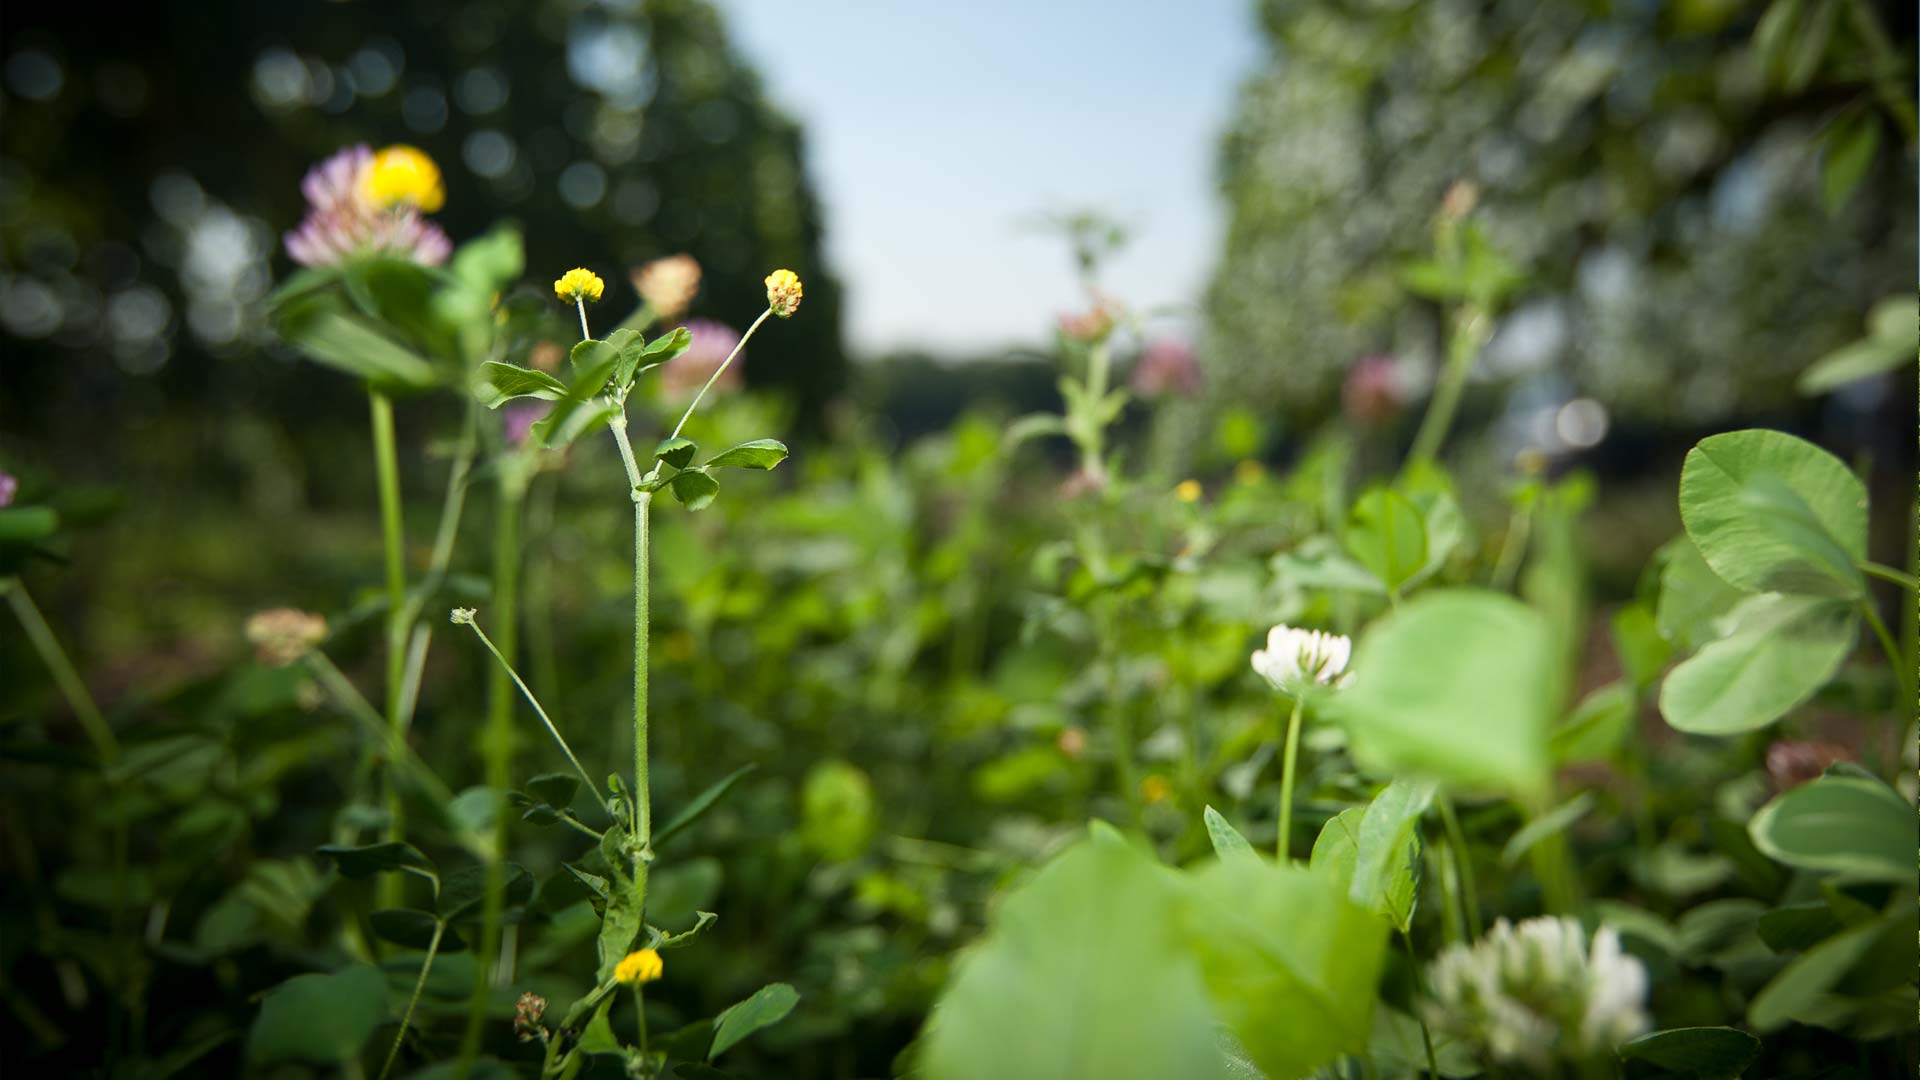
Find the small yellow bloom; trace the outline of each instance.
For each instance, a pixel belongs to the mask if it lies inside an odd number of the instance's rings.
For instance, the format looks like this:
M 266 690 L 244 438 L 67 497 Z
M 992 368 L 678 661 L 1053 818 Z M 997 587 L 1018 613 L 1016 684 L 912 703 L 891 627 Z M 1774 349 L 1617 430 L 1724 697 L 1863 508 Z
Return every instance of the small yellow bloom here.
M 1261 462 L 1253 459 L 1242 459 L 1235 465 L 1235 477 L 1238 482 L 1245 485 L 1251 485 L 1259 482 L 1265 478 L 1266 471 Z
M 440 171 L 434 161 L 423 152 L 411 146 L 395 145 L 377 152 L 361 177 L 361 195 L 370 204 L 383 209 L 403 204 L 415 206 L 427 213 L 438 211 L 444 205 L 445 194 Z
M 630 953 L 617 964 L 614 974 L 615 980 L 622 984 L 635 986 L 660 979 L 664 970 L 663 960 L 657 950 L 649 948 Z
M 778 269 L 766 277 L 765 282 L 770 310 L 776 315 L 783 318 L 789 317 L 796 312 L 802 298 L 802 282 L 792 270 Z
M 1182 502 L 1190 504 L 1195 503 L 1200 499 L 1203 493 L 1202 485 L 1195 479 L 1188 479 L 1179 483 L 1174 490 L 1175 496 Z
M 1140 790 L 1143 800 L 1150 805 L 1166 801 L 1172 793 L 1171 782 L 1165 777 L 1158 774 L 1150 774 L 1140 781 Z
M 585 268 L 575 268 L 568 271 L 553 283 L 557 298 L 567 302 L 576 302 L 583 299 L 597 302 L 604 293 L 604 281 L 598 276 Z

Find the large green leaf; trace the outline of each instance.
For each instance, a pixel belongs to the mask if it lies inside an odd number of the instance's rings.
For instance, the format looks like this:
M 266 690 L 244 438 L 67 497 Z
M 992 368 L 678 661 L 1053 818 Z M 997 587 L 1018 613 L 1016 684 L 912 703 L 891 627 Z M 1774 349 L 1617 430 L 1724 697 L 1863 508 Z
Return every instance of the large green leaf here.
M 1708 1080 L 1736 1080 L 1759 1054 L 1760 1041 L 1747 1032 L 1727 1027 L 1691 1027 L 1652 1032 L 1632 1040 L 1619 1047 L 1620 1058 L 1645 1062 L 1659 1068 Z
M 551 401 L 561 399 L 567 392 L 567 386 L 552 376 L 536 370 L 496 361 L 487 361 L 482 366 L 481 375 L 474 388 L 476 398 L 489 409 L 496 409 L 510 400 L 521 397 L 532 397 Z
M 737 445 L 720 453 L 704 464 L 706 468 L 725 467 L 736 467 L 763 470 L 771 470 L 788 456 L 788 448 L 776 439 L 758 439 Z
M 1354 870 L 1347 891 L 1348 899 L 1387 919 L 1397 930 L 1409 930 L 1417 898 L 1420 841 L 1418 823 L 1438 791 L 1434 783 L 1420 780 L 1395 780 L 1379 793 L 1367 807 L 1359 822 Z
M 1854 926 L 1822 941 L 1794 959 L 1751 999 L 1748 1009 L 1748 1022 L 1763 1033 L 1793 1022 L 1822 1022 L 1844 1015 L 1845 1005 L 1833 1001 L 1833 990 L 1854 967 L 1865 959 L 1887 929 L 1883 919 Z M 1911 951 L 1913 939 L 1910 929 L 1906 936 L 1906 947 Z
M 1857 564 L 1866 556 L 1867 494 L 1861 481 L 1837 458 L 1809 442 L 1779 432 L 1751 429 L 1708 437 L 1696 445 L 1686 456 L 1680 486 L 1680 512 L 1687 532 L 1710 567 L 1727 582 L 1751 592 L 1773 591 L 1852 598 L 1862 594 L 1865 585 Z
M 1827 775 L 1781 794 L 1757 812 L 1749 822 L 1749 833 L 1757 849 L 1775 860 L 1800 869 L 1837 874 L 1849 879 L 1912 884 L 1916 873 L 1917 826 L 1914 806 L 1890 787 L 1876 779 L 1844 775 Z
M 342 313 L 331 297 L 317 297 L 290 304 L 277 324 L 281 335 L 311 359 L 364 379 L 386 390 L 418 390 L 434 386 L 439 379 L 435 367 L 418 353 L 387 336 L 366 318 Z
M 304 974 L 293 977 L 267 992 L 252 1025 L 247 1046 L 248 1059 L 258 1066 L 291 1061 L 330 1066 L 355 1057 L 370 1036 L 389 1016 L 386 979 L 376 968 L 355 965 L 331 974 Z
M 1332 695 L 1325 708 L 1348 728 L 1357 757 L 1370 768 L 1392 775 L 1424 775 L 1459 787 L 1492 789 L 1529 798 L 1545 795 L 1549 777 L 1548 733 L 1561 699 L 1562 678 L 1546 619 L 1533 609 L 1505 595 L 1477 589 L 1439 589 L 1426 592 L 1374 623 L 1361 638 L 1351 666 L 1353 685 Z
M 1337 884 L 1326 875 L 1296 866 L 1283 867 L 1247 858 L 1212 863 L 1187 879 L 1191 903 L 1181 911 L 1181 920 L 1201 967 L 1216 1013 L 1255 1064 L 1274 1080 L 1304 1076 L 1346 1054 L 1363 1052 L 1369 1040 L 1378 979 L 1385 952 L 1387 926 L 1375 916 L 1346 900 Z M 1185 1075 L 1177 1072 L 1131 1071 L 1127 1076 Z
M 921 1065 L 928 1080 L 1113 1080 L 1118 1077 L 1225 1078 L 1225 1067 L 1199 966 L 1181 945 L 1174 922 L 1177 897 L 1172 874 L 1121 843 L 1080 843 L 1058 856 L 999 904 L 987 935 L 959 959 L 956 975 L 933 1010 L 922 1045 Z
M 725 1009 L 713 1020 L 714 1035 L 706 1057 L 710 1060 L 754 1033 L 783 1019 L 799 1001 L 800 995 L 790 984 L 774 983 L 761 988 L 748 998 Z
M 1753 730 L 1776 720 L 1809 698 L 1834 675 L 1853 649 L 1856 630 L 1852 609 L 1845 601 L 1816 597 L 1764 594 L 1745 599 L 1724 621 L 1733 627 L 1727 636 L 1708 644 L 1670 671 L 1660 691 L 1660 708 L 1669 724 L 1679 730 L 1697 734 L 1723 735 Z

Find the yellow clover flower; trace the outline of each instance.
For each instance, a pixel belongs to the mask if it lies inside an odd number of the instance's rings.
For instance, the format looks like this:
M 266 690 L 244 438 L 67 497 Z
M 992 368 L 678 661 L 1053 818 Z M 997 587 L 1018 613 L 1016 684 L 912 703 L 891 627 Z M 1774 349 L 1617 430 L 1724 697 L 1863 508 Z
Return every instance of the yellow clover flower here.
M 604 293 L 604 282 L 599 276 L 584 268 L 575 268 L 568 271 L 554 282 L 554 289 L 557 297 L 563 301 L 576 302 L 583 300 L 598 301 Z
M 1190 504 L 1198 502 L 1203 493 L 1203 487 L 1197 479 L 1188 479 L 1180 482 L 1174 489 L 1174 494 L 1179 501 Z
M 789 317 L 795 313 L 801 301 L 803 293 L 801 281 L 793 271 L 786 269 L 778 269 L 766 277 L 765 282 L 769 307 L 773 314 L 783 318 Z
M 630 953 L 617 964 L 614 974 L 615 981 L 625 985 L 636 986 L 662 978 L 664 963 L 657 949 L 647 948 Z
M 434 161 L 422 151 L 408 145 L 394 145 L 378 151 L 361 177 L 361 195 L 371 205 L 383 209 L 399 205 L 412 205 L 427 213 L 438 211 L 444 205 L 445 194 L 440 171 Z

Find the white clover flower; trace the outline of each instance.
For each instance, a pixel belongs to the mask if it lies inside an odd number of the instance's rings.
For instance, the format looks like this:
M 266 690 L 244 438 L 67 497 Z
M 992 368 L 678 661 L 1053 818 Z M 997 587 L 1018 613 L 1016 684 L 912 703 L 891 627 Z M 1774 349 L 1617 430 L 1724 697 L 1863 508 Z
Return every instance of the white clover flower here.
M 1290 627 L 1283 624 L 1272 627 L 1268 635 L 1266 648 L 1253 653 L 1251 659 L 1252 668 L 1277 690 L 1292 694 L 1310 685 L 1343 686 L 1348 680 L 1345 670 L 1352 654 L 1352 640 L 1341 635 Z
M 1589 951 L 1587 935 L 1576 919 L 1545 917 L 1527 920 L 1515 926 L 1501 919 L 1478 944 L 1454 946 L 1441 954 L 1428 969 L 1433 1001 L 1424 1009 L 1430 1026 L 1477 1048 L 1488 1063 L 1523 1066 L 1530 1072 L 1549 1073 L 1557 1061 L 1580 1062 L 1610 1055 L 1617 1046 L 1645 1031 L 1650 1024 L 1643 1007 L 1648 978 L 1640 962 L 1622 951 L 1617 932 L 1605 926 L 1595 933 Z

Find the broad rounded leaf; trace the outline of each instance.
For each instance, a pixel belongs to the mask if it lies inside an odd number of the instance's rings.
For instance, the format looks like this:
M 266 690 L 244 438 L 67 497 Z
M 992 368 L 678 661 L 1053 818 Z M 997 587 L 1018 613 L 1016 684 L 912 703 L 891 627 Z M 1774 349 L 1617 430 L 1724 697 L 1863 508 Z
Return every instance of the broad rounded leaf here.
M 383 940 L 421 950 L 427 949 L 433 945 L 433 932 L 439 921 L 432 913 L 411 909 L 383 909 L 372 912 L 368 918 L 374 933 Z M 459 952 L 466 948 L 465 942 L 451 928 L 442 932 L 437 948 L 441 952 Z
M 710 1060 L 754 1033 L 785 1018 L 799 1001 L 800 995 L 790 984 L 774 983 L 760 989 L 747 999 L 728 1007 L 715 1018 L 713 1041 L 706 1057 Z
M 356 965 L 331 974 L 305 974 L 292 977 L 266 993 L 248 1036 L 247 1058 L 260 1065 L 291 1061 L 328 1066 L 355 1057 L 372 1033 L 389 1017 L 386 979 L 378 969 Z
M 1561 699 L 1561 676 L 1554 648 L 1555 637 L 1542 614 L 1510 597 L 1479 589 L 1430 590 L 1374 623 L 1362 636 L 1350 668 L 1352 685 L 1329 696 L 1325 709 L 1348 728 L 1357 757 L 1369 768 L 1392 775 L 1425 775 L 1459 787 L 1493 789 L 1528 798 L 1546 793 L 1549 775 L 1548 733 Z
M 488 361 L 482 364 L 481 376 L 475 385 L 475 396 L 484 405 L 491 409 L 497 409 L 508 401 L 521 397 L 532 397 L 551 401 L 558 400 L 567 394 L 567 386 L 554 377 L 543 372 L 496 361 Z
M 1709 1080 L 1731 1080 L 1740 1076 L 1760 1052 L 1760 1041 L 1749 1033 L 1730 1027 L 1691 1027 L 1652 1032 L 1622 1044 L 1618 1052 L 1622 1059 L 1643 1061 L 1660 1068 Z
M 702 469 L 691 469 L 675 474 L 667 485 L 675 497 L 690 511 L 698 511 L 710 505 L 719 492 L 720 484 Z
M 479 915 L 483 906 L 487 883 L 487 866 L 475 865 L 452 872 L 444 879 L 436 904 L 440 917 L 450 922 Z M 524 867 L 507 862 L 503 867 L 503 908 L 509 909 L 526 903 L 532 896 L 533 880 Z
M 343 876 L 350 878 L 362 878 L 376 873 L 397 871 L 409 868 L 432 870 L 433 865 L 427 857 L 409 844 L 394 841 L 362 846 L 326 845 L 316 849 L 315 854 L 334 860 Z
M 1344 541 L 1347 551 L 1390 590 L 1397 590 L 1426 566 L 1428 553 L 1428 541 L 1425 524 L 1420 509 L 1406 497 L 1388 488 L 1376 488 L 1360 496 L 1349 516 Z
M 1710 567 L 1727 582 L 1751 592 L 1780 592 L 1850 597 L 1861 595 L 1865 586 L 1857 564 L 1866 554 L 1867 494 L 1861 481 L 1837 458 L 1805 440 L 1762 428 L 1711 436 L 1697 444 L 1686 456 L 1680 486 L 1680 512 L 1687 532 Z
M 1835 675 L 1853 649 L 1856 631 L 1852 610 L 1844 601 L 1765 593 L 1742 602 L 1725 620 L 1734 627 L 1726 637 L 1708 644 L 1672 670 L 1661 687 L 1660 708 L 1668 723 L 1679 730 L 1697 734 L 1724 735 L 1752 730 L 1775 721 L 1806 700 Z
M 1756 813 L 1749 823 L 1749 833 L 1757 849 L 1775 860 L 1800 869 L 1838 874 L 1850 879 L 1913 883 L 1918 845 L 1915 808 L 1891 788 L 1877 780 L 1851 776 L 1827 775 L 1781 794 Z
M 580 785 L 580 778 L 572 773 L 554 772 L 531 777 L 525 784 L 526 791 L 535 799 L 562 811 L 571 805 Z
M 788 457 L 788 448 L 778 440 L 760 439 L 737 445 L 717 455 L 704 464 L 706 468 L 729 467 L 770 470 Z
M 684 469 L 698 450 L 697 444 L 690 440 L 682 437 L 671 437 L 660 441 L 652 452 L 655 459 L 663 461 L 677 469 Z

